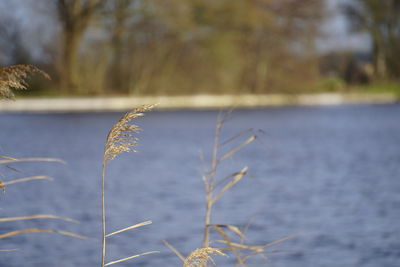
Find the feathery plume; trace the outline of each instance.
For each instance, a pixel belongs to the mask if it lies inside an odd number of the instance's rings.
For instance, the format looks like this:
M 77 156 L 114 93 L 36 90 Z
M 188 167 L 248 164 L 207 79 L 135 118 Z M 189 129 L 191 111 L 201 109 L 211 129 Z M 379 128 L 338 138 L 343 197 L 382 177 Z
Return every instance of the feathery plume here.
M 151 110 L 155 105 L 144 105 L 134 109 L 125 114 L 111 129 L 107 137 L 105 147 L 104 154 L 104 158 L 105 162 L 111 161 L 122 152 L 136 151 L 132 148 L 137 145 L 137 138 L 132 133 L 137 133 L 141 130 L 138 126 L 133 124 L 129 124 L 132 119 L 139 117 L 144 116 L 144 112 Z
M 15 96 L 11 89 L 11 88 L 18 89 L 22 90 L 27 89 L 27 84 L 26 79 L 32 74 L 36 73 L 40 74 L 46 78 L 50 80 L 50 76 L 47 73 L 32 65 L 15 65 L 11 66 L 0 68 L 0 99 L 7 99 L 11 100 L 15 98 Z
M 212 254 L 216 254 L 224 256 L 227 256 L 219 250 L 214 248 L 208 247 L 206 248 L 200 248 L 193 251 L 192 251 L 184 261 L 183 267 L 207 267 L 208 262 L 210 261 L 214 263 L 212 258 L 208 255 Z

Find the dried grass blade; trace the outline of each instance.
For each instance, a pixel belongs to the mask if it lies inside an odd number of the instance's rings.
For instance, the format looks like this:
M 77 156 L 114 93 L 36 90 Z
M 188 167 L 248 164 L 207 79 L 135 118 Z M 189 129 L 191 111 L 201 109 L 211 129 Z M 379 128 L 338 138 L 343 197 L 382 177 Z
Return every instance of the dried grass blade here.
M 265 247 L 261 245 L 246 245 L 233 242 L 230 242 L 229 245 L 235 248 L 243 250 L 248 250 L 259 251 L 263 249 Z M 225 240 L 218 240 L 216 241 L 220 243 L 227 244 L 228 246 L 228 242 Z
M 16 158 L 8 157 L 9 156 L 0 155 L 1 158 L 9 159 L 14 160 L 18 160 Z
M 165 240 L 163 240 L 163 242 L 169 249 L 175 253 L 177 257 L 181 259 L 184 263 L 185 260 L 185 257 L 174 247 L 168 242 Z
M 229 237 L 222 229 L 223 228 L 216 226 L 218 225 L 213 225 L 213 227 L 223 238 L 226 242 L 226 243 L 230 249 L 234 254 L 239 265 L 245 266 L 244 262 L 240 255 L 240 254 L 234 246 L 231 246 L 231 242 L 232 243 Z
M 116 234 L 121 233 L 128 230 L 136 228 L 147 225 L 152 224 L 152 221 L 144 221 L 146 222 L 142 222 L 138 224 L 133 225 L 117 231 L 111 233 L 106 235 L 106 237 L 108 237 Z
M 54 230 L 54 233 L 57 233 L 63 235 L 72 237 L 82 239 L 89 239 L 90 237 L 85 236 L 77 234 L 70 232 L 59 230 Z
M 30 229 L 25 229 L 9 232 L 5 233 L 0 235 L 0 239 L 26 233 L 57 233 L 63 235 L 69 236 L 81 239 L 88 239 L 88 237 L 84 236 L 69 232 L 59 230 L 49 229 L 44 229 L 32 228 L 28 228 Z
M 240 230 L 237 226 L 231 225 L 219 224 L 215 226 L 222 228 L 226 228 L 228 229 L 237 235 L 242 239 L 245 239 L 245 236 Z
M 233 177 L 234 177 L 240 173 L 240 171 L 233 173 L 219 180 L 218 183 L 216 183 L 215 187 L 217 187 L 225 183 L 225 182 Z
M 0 218 L 0 222 L 19 221 L 23 220 L 40 219 L 54 219 L 66 221 L 71 222 L 77 223 L 80 221 L 75 220 L 70 218 L 57 216 L 49 214 L 41 214 L 37 215 L 28 216 L 14 217 L 6 217 Z
M 149 251 L 151 252 L 147 252 L 135 255 L 128 257 L 118 260 L 110 262 L 105 264 L 104 266 L 108 266 L 111 265 L 125 261 L 135 258 L 146 255 L 150 254 L 159 253 L 159 251 Z
M 251 257 L 258 255 L 266 260 L 268 260 L 268 258 L 264 253 L 266 252 L 261 252 L 253 251 L 255 252 L 251 252 L 244 256 L 243 258 L 244 262 L 248 260 Z
M 219 146 L 221 146 L 221 147 L 227 144 L 244 135 L 248 133 L 253 131 L 253 128 L 250 128 L 243 130 L 238 133 L 235 135 L 229 138 L 222 142 Z
M 19 162 L 38 162 L 36 161 L 45 162 L 57 162 L 61 163 L 66 164 L 66 162 L 60 159 L 52 158 L 18 158 L 20 159 L 0 160 L 0 164 L 16 163 Z
M 273 246 L 277 244 L 296 237 L 299 235 L 292 235 L 287 237 L 268 243 L 264 245 L 246 245 L 233 242 L 230 242 L 230 246 L 232 246 L 239 249 L 246 250 L 261 251 L 266 248 L 269 247 Z M 217 242 L 228 244 L 225 240 L 217 240 Z
M 254 135 L 246 139 L 243 143 L 236 147 L 231 150 L 222 156 L 219 160 L 220 161 L 222 161 L 232 156 L 242 149 L 244 147 L 255 140 L 256 138 L 256 136 Z
M 10 252 L 19 251 L 19 249 L 0 249 L 0 252 Z
M 30 176 L 32 177 L 28 177 L 16 179 L 4 182 L 1 183 L 4 185 L 10 185 L 12 184 L 24 182 L 34 180 L 53 180 L 53 178 L 48 176 Z
M 263 245 L 263 248 L 265 248 L 273 246 L 277 244 L 288 240 L 299 236 L 300 235 L 290 235 L 292 236 L 288 236 L 274 241 L 267 244 Z
M 232 178 L 232 180 L 223 187 L 219 192 L 211 201 L 212 204 L 216 202 L 225 192 L 231 188 L 245 176 L 249 167 L 246 166 Z

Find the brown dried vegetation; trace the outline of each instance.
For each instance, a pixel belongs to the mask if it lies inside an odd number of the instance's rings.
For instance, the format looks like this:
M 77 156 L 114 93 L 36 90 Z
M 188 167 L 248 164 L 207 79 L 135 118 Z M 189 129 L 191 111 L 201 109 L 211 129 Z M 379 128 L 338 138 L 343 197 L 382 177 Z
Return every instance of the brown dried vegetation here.
M 106 238 L 119 233 L 142 226 L 153 223 L 150 221 L 143 222 L 122 229 L 109 234 L 106 233 L 106 221 L 105 198 L 105 175 L 107 163 L 113 160 L 122 152 L 127 152 L 136 151 L 133 147 L 137 146 L 137 138 L 134 134 L 138 133 L 140 129 L 137 125 L 131 124 L 131 121 L 136 118 L 144 116 L 144 112 L 151 110 L 155 105 L 145 105 L 134 109 L 122 116 L 117 123 L 112 126 L 106 139 L 104 150 L 102 169 L 102 242 L 102 267 L 121 262 L 141 256 L 158 252 L 156 251 L 152 251 L 139 254 L 106 263 Z
M 50 77 L 47 73 L 32 65 L 16 65 L 0 68 L 0 99 L 7 99 L 11 100 L 15 98 L 12 88 L 20 90 L 24 90 L 27 89 L 28 85 L 26 81 L 29 76 L 36 73 L 39 74 L 48 79 L 50 79 Z
M 208 247 L 206 248 L 200 248 L 193 251 L 192 251 L 184 261 L 183 267 L 207 267 L 209 262 L 215 263 L 214 262 L 210 255 L 213 254 L 224 256 L 227 256 L 218 249 Z
M 0 68 L 0 99 L 5 99 L 7 100 L 14 99 L 14 94 L 10 88 L 21 89 L 27 89 L 27 85 L 26 80 L 28 76 L 34 73 L 38 73 L 47 78 L 50 79 L 47 73 L 32 65 L 16 65 L 8 67 Z M 31 233 L 55 233 L 77 238 L 86 239 L 87 237 L 70 232 L 53 229 L 28 228 L 1 233 L 0 234 L 0 239 L 11 237 L 17 235 Z M 4 155 L 0 155 L 0 167 L 6 166 L 8 170 L 18 171 L 9 165 L 24 162 L 55 162 L 64 163 L 64 161 L 53 158 L 16 158 Z M 78 222 L 72 219 L 49 214 L 37 214 L 37 215 L 14 217 L 0 217 L 0 223 L 7 222 L 27 220 L 48 219 L 53 219 L 71 222 Z M 25 177 L 7 181 L 0 181 L 0 188 L 5 194 L 6 186 L 23 182 L 35 180 L 51 180 L 51 177 L 42 175 Z M 0 249 L 1 252 L 15 251 L 19 249 Z

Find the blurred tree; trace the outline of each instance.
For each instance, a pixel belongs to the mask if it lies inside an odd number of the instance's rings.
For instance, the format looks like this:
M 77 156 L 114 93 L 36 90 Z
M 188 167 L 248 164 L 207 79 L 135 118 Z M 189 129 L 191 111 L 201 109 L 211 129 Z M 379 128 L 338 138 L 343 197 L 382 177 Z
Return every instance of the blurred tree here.
M 131 91 L 153 93 L 188 93 L 192 92 L 227 93 L 245 92 L 260 93 L 275 91 L 298 91 L 300 87 L 307 88 L 318 75 L 314 41 L 318 34 L 318 25 L 323 17 L 324 2 L 320 0 L 305 0 L 301 1 L 285 0 L 212 0 L 150 0 L 146 1 L 136 1 L 136 6 L 141 6 L 129 28 L 128 45 L 131 49 L 123 59 L 129 59 L 132 68 Z
M 351 23 L 351 29 L 355 31 L 365 31 L 371 36 L 374 68 L 375 77 L 379 79 L 394 78 L 400 78 L 400 0 L 354 0 L 354 3 L 351 3 L 344 6 L 344 10 Z
M 78 82 L 77 71 L 79 66 L 78 61 L 79 46 L 80 46 L 83 36 L 93 17 L 100 8 L 104 1 L 105 0 L 56 0 L 58 14 L 62 27 L 62 41 L 61 66 L 59 66 L 61 89 L 70 93 L 78 93 Z
M 58 18 L 61 23 L 61 42 L 58 66 L 61 88 L 71 94 L 80 94 L 84 93 L 97 94 L 108 92 L 139 94 L 244 93 L 292 92 L 310 89 L 318 78 L 318 64 L 314 42 L 319 33 L 319 25 L 324 16 L 324 0 L 156 0 L 57 0 L 52 2 L 57 11 Z
M 124 66 L 124 58 L 130 53 L 127 51 L 128 45 L 126 40 L 129 27 L 136 14 L 135 11 L 134 4 L 140 2 L 136 0 L 114 0 L 114 1 L 105 2 L 103 14 L 110 19 L 105 21 L 110 35 L 109 39 L 111 51 L 109 68 L 108 68 L 111 75 L 108 86 L 109 86 L 119 92 L 123 92 L 127 93 L 129 87 L 126 80 L 129 75 L 128 72 L 131 71 Z

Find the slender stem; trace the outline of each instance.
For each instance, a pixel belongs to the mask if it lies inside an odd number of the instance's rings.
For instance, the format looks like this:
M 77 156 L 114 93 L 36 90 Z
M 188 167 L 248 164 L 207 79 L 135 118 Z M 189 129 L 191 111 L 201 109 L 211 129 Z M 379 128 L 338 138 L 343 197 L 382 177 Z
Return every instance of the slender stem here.
M 206 207 L 205 222 L 203 240 L 203 247 L 205 248 L 209 247 L 209 227 L 211 223 L 211 213 L 213 204 L 212 202 L 212 198 L 216 182 L 215 181 L 216 172 L 218 165 L 218 158 L 219 139 L 223 122 L 221 112 L 218 116 L 216 124 L 214 139 L 212 154 L 211 170 L 207 175 L 205 179 L 206 201 Z
M 217 159 L 218 154 L 219 142 L 220 132 L 221 134 L 222 120 L 221 115 L 220 113 L 217 119 L 215 132 L 214 139 L 212 155 L 211 171 L 209 177 L 209 185 L 211 188 L 211 194 L 213 190 L 215 185 L 215 178 L 216 172 L 218 165 L 218 157 Z
M 203 240 L 203 247 L 205 248 L 209 247 L 209 228 L 211 221 L 211 215 L 212 205 L 211 200 L 207 200 L 206 210 L 205 223 L 204 233 Z
M 106 224 L 105 205 L 105 174 L 106 164 L 105 160 L 103 160 L 102 169 L 102 189 L 101 187 L 102 195 L 102 265 L 100 266 L 104 267 L 105 266 L 106 250 Z

